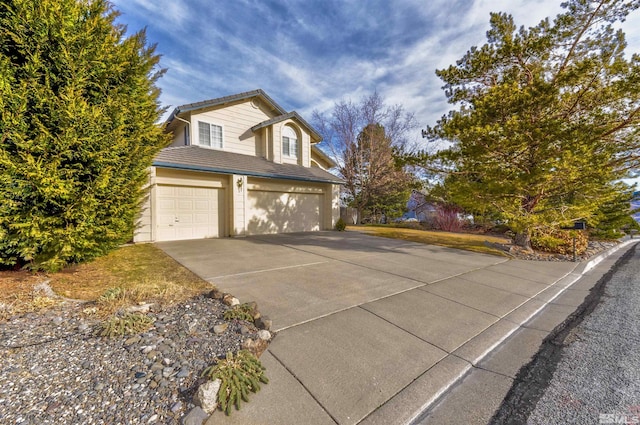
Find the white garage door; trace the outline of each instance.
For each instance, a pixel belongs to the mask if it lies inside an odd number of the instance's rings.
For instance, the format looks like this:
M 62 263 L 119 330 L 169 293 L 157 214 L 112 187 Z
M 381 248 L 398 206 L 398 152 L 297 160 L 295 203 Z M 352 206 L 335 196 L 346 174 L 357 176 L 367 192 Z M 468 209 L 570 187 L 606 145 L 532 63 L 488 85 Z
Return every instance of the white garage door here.
M 252 234 L 259 234 L 314 231 L 321 230 L 322 210 L 322 194 L 287 193 L 252 190 L 248 192 L 247 233 Z
M 157 228 L 156 241 L 163 241 L 210 238 L 223 236 L 224 226 L 224 189 L 158 185 L 156 195 L 157 221 Z

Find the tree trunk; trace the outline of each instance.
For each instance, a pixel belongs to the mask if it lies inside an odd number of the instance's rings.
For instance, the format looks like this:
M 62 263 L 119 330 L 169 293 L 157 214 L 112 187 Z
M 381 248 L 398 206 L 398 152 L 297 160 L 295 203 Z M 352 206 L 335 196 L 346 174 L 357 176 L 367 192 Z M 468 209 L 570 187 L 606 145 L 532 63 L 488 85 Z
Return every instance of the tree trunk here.
M 514 240 L 515 244 L 520 247 L 527 250 L 531 251 L 532 250 L 531 245 L 531 237 L 530 233 L 528 229 L 525 229 L 521 231 L 516 233 Z

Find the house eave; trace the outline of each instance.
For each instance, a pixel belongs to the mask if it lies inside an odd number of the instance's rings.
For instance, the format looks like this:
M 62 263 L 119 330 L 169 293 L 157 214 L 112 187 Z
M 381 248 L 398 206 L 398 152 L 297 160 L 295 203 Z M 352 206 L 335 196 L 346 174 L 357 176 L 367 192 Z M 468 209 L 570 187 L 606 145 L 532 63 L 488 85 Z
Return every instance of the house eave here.
M 174 109 L 165 123 L 165 127 L 169 127 L 174 120 L 174 118 L 180 114 L 209 108 L 224 105 L 228 103 L 259 97 L 281 115 L 287 114 L 287 111 L 277 103 L 261 89 L 250 91 L 222 97 L 189 104 L 181 105 Z
M 282 180 L 299 181 L 319 183 L 344 184 L 344 181 L 334 180 L 309 178 L 275 174 L 271 173 L 263 173 L 244 170 L 211 167 L 187 164 L 181 164 L 165 162 L 156 162 L 154 161 L 152 165 L 155 167 L 191 171 L 206 172 L 210 173 L 227 174 L 231 175 L 234 174 L 243 175 L 251 177 L 265 178 Z

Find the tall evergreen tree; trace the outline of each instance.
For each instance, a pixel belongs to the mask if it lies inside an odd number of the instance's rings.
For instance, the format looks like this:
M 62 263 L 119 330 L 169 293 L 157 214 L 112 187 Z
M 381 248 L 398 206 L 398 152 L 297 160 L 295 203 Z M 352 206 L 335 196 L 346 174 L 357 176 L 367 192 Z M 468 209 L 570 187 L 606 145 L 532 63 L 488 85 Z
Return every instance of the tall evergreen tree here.
M 446 183 L 457 203 L 472 211 L 482 209 L 485 213 L 494 212 L 511 226 L 519 245 L 529 248 L 531 231 L 538 228 L 563 226 L 577 219 L 591 219 L 603 205 L 615 199 L 619 193 L 619 186 L 611 184 L 640 163 L 640 56 L 625 57 L 625 35 L 612 26 L 639 7 L 639 0 L 571 0 L 562 4 L 566 10 L 551 23 L 548 19 L 531 28 L 517 28 L 511 16 L 492 12 L 486 45 L 471 48 L 457 64 L 436 72 L 442 80 L 450 103 L 460 105 L 429 130 L 431 137 L 452 141 L 452 147 L 440 156 L 448 160 L 455 171 L 447 176 Z
M 118 14 L 107 0 L 0 0 L 0 264 L 11 266 L 22 265 L 54 271 L 67 264 L 92 259 L 131 238 L 135 218 L 152 158 L 167 142 L 162 130 L 156 123 L 161 113 L 158 101 L 159 91 L 155 84 L 162 73 L 157 67 L 159 58 L 154 52 L 156 46 L 147 46 L 144 30 L 127 38 L 126 28 L 115 22 Z

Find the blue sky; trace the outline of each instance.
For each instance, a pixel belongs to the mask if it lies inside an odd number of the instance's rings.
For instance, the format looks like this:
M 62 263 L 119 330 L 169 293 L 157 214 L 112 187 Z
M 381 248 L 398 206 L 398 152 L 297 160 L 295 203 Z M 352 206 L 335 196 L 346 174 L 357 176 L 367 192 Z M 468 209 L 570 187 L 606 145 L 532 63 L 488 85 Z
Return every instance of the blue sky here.
M 553 17 L 561 11 L 560 0 L 111 0 L 122 14 L 118 21 L 127 25 L 130 32 L 146 27 L 149 42 L 158 43 L 158 53 L 162 54 L 161 65 L 169 71 L 159 82 L 162 104 L 171 108 L 179 105 L 261 88 L 288 111 L 295 110 L 310 120 L 312 110 L 327 111 L 340 99 L 356 100 L 377 90 L 391 104 L 400 104 L 415 114 L 420 126 L 431 125 L 450 109 L 434 71 L 454 63 L 473 45 L 483 45 L 491 11 L 503 11 L 513 15 L 517 24 L 531 26 L 548 16 Z M 640 12 L 636 12 L 624 25 L 629 45 L 627 52 L 640 52 Z
M 391 103 L 400 103 L 415 114 L 421 125 L 432 124 L 449 109 L 439 80 L 434 73 L 435 69 L 446 67 L 462 56 L 469 47 L 484 43 L 490 11 L 505 11 L 511 13 L 519 24 L 533 25 L 546 16 L 554 16 L 560 11 L 559 0 L 381 0 L 230 0 L 113 0 L 114 5 L 123 15 L 118 19 L 133 31 L 147 27 L 149 41 L 158 44 L 158 52 L 163 55 L 161 65 L 169 70 L 159 83 L 163 91 L 161 99 L 164 106 L 174 106 L 260 88 L 264 90 L 287 110 L 296 110 L 307 118 L 314 109 L 327 110 L 341 98 L 356 100 L 376 90 Z M 625 28 L 631 45 L 639 46 L 638 31 L 633 35 Z M 640 20 L 634 17 L 635 25 L 629 21 L 624 27 L 640 28 Z

